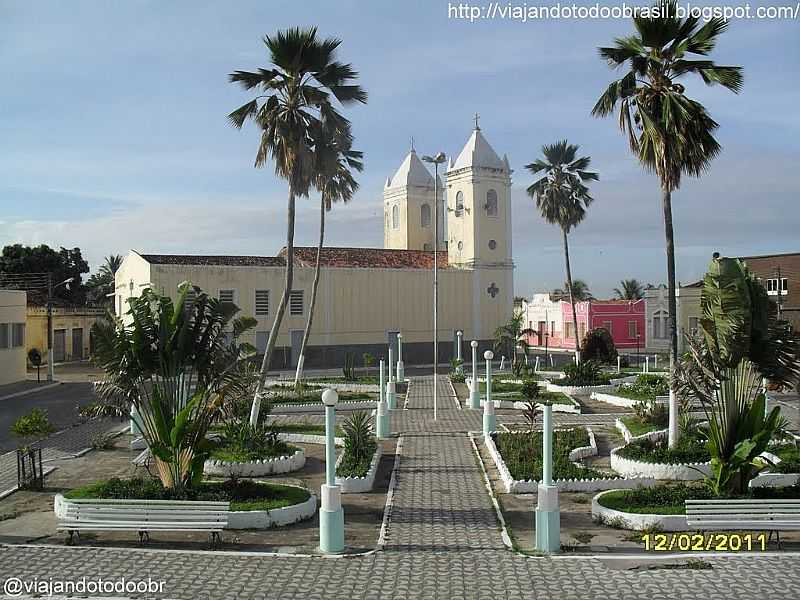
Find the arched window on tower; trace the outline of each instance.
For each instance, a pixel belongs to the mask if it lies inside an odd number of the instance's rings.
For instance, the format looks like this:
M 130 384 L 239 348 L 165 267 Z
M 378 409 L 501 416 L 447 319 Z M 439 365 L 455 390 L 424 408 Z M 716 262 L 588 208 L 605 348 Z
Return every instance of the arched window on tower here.
M 463 216 L 464 210 L 464 198 L 463 194 L 460 190 L 456 195 L 455 206 L 455 217 L 459 217 Z
M 399 214 L 399 205 L 394 205 L 392 209 L 392 229 L 399 229 L 399 223 L 400 219 Z
M 487 193 L 486 200 L 486 212 L 487 216 L 497 216 L 498 212 L 498 203 L 497 194 L 494 189 L 490 189 Z
M 420 221 L 421 227 L 425 228 L 430 227 L 431 223 L 431 209 L 429 204 L 425 203 L 421 205 L 420 214 Z

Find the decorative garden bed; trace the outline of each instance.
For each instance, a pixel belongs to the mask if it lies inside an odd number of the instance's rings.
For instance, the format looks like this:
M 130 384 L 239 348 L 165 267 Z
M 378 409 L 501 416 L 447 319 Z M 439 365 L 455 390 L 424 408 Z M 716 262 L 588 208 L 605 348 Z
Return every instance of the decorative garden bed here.
M 617 418 L 615 421 L 615 427 L 621 434 L 626 443 L 630 443 L 634 439 L 646 437 L 652 439 L 658 439 L 664 435 L 668 430 L 656 427 L 651 431 L 638 434 L 633 433 L 623 419 Z
M 544 392 L 537 400 L 547 400 L 551 402 L 553 411 L 562 413 L 581 414 L 581 406 L 577 401 L 567 394 L 551 392 Z M 519 393 L 493 393 L 492 396 L 494 404 L 496 408 L 523 410 L 527 409 L 527 403 Z M 543 405 L 541 402 L 537 402 L 537 408 L 542 409 Z
M 572 464 L 579 459 L 598 454 L 594 435 L 590 428 L 586 428 L 587 444 L 569 449 L 558 447 L 560 443 L 559 438 L 565 434 L 575 436 L 568 432 L 579 432 L 579 429 L 555 431 L 554 446 L 555 461 L 554 483 L 560 490 L 580 492 L 626 487 L 646 486 L 655 484 L 653 479 L 631 478 L 620 478 L 578 465 Z M 535 493 L 540 482 L 532 478 L 525 478 L 515 460 L 510 469 L 497 444 L 498 436 L 531 436 L 532 432 L 509 432 L 486 437 L 485 445 L 498 471 L 507 493 Z M 529 448 L 522 448 L 522 454 L 532 457 L 536 463 L 540 462 L 540 448 L 541 432 L 533 432 L 534 438 Z M 562 471 L 567 472 L 568 476 L 564 477 Z M 564 454 L 559 461 L 559 454 Z
M 613 470 L 627 477 L 650 477 L 655 479 L 664 480 L 692 481 L 702 479 L 710 473 L 710 462 L 688 460 L 677 462 L 656 462 L 649 458 L 657 456 L 652 448 L 649 452 L 645 449 L 637 453 L 641 456 L 631 457 L 624 454 L 632 452 L 631 444 L 646 446 L 665 441 L 667 434 L 667 430 L 659 430 L 636 437 L 632 437 L 628 445 L 612 449 L 610 456 L 610 465 Z M 703 451 L 698 451 L 698 455 Z
M 57 516 L 62 514 L 72 498 L 91 499 L 125 499 L 164 500 L 173 499 L 205 501 L 228 501 L 232 504 L 227 529 L 264 529 L 292 524 L 312 517 L 317 509 L 317 497 L 305 489 L 297 486 L 250 480 L 231 482 L 205 482 L 176 498 L 169 490 L 164 489 L 157 480 L 136 479 L 130 480 L 111 479 L 72 490 L 63 495 L 55 495 L 54 510 Z
M 676 531 L 684 531 L 688 528 L 685 514 L 664 514 L 628 512 L 607 507 L 602 504 L 604 499 L 626 490 L 620 489 L 610 489 L 594 496 L 592 500 L 592 517 L 594 521 L 614 527 L 639 531 L 656 529 L 667 532 Z
M 294 451 L 289 454 L 271 458 L 247 461 L 231 461 L 210 458 L 204 462 L 204 470 L 205 475 L 223 477 L 257 477 L 282 474 L 288 473 L 302 469 L 305 465 L 306 457 L 303 449 L 294 447 L 289 448 Z
M 324 411 L 324 406 L 321 402 L 293 403 L 277 403 L 273 405 L 272 409 L 274 413 L 281 414 L 307 413 L 320 412 Z M 353 410 L 372 409 L 376 407 L 376 400 L 346 401 L 337 402 L 337 410 Z
M 364 493 L 372 490 L 375 480 L 382 453 L 382 447 L 378 444 L 374 453 L 368 469 L 364 476 L 350 476 L 344 477 L 336 476 L 336 485 L 341 486 L 341 493 Z M 336 465 L 338 469 L 345 454 L 341 453 L 338 458 Z
M 629 408 L 635 407 L 640 401 L 620 396 L 610 393 L 596 391 L 591 393 L 590 398 L 594 400 L 617 406 Z

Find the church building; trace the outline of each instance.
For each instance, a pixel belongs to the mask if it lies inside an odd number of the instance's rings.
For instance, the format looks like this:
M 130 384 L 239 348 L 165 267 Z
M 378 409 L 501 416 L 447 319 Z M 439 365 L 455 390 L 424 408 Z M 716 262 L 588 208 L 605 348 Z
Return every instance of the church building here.
M 384 248 L 324 247 L 322 254 L 322 266 L 314 320 L 305 359 L 306 367 L 340 367 L 346 354 L 385 356 L 387 344 L 396 345 L 397 332 L 402 332 L 405 364 L 428 364 L 432 362 L 433 320 L 432 316 L 434 245 L 438 237 L 439 301 L 438 322 L 439 360 L 445 362 L 456 354 L 457 331 L 463 332 L 463 355 L 468 357 L 470 340 L 479 340 L 481 351 L 491 346 L 496 328 L 511 318 L 513 301 L 513 270 L 511 228 L 511 171 L 507 157 L 499 158 L 477 125 L 455 160 L 451 158 L 442 181 L 435 185 L 433 176 L 412 147 L 384 188 Z M 127 299 L 147 287 L 175 299 L 180 282 L 189 281 L 210 295 L 236 304 L 244 315 L 254 316 L 259 323 L 248 340 L 263 352 L 282 292 L 286 254 L 285 247 L 275 256 L 164 255 L 129 251 L 115 277 L 115 310 L 119 316 L 127 311 Z M 308 312 L 317 247 L 294 247 L 294 285 L 280 331 L 271 369 L 292 368 L 296 363 Z M 439 208 L 439 236 L 434 232 L 436 204 Z

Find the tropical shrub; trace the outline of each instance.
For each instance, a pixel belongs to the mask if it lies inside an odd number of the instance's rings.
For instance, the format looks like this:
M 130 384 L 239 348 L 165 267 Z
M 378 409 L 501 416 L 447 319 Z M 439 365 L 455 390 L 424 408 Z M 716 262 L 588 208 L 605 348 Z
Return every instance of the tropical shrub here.
M 200 481 L 205 460 L 211 447 L 206 434 L 212 422 L 218 418 L 227 396 L 236 392 L 238 382 L 235 376 L 238 364 L 254 351 L 253 346 L 238 342 L 239 335 L 256 324 L 253 318 L 234 318 L 239 308 L 210 297 L 199 289 L 186 283 L 180 285 L 177 302 L 146 288 L 140 297 L 129 298 L 128 325 L 117 319 L 96 323 L 92 329 L 95 345 L 92 361 L 105 371 L 106 377 L 96 388 L 101 399 L 122 408 L 133 406 L 136 410 L 143 436 L 154 458 L 155 469 L 164 487 L 182 489 Z M 194 292 L 193 302 L 185 301 L 190 290 Z
M 581 344 L 581 351 L 580 356 L 582 362 L 591 361 L 608 364 L 615 363 L 618 355 L 613 339 L 609 331 L 604 328 L 596 328 L 587 332 Z
M 789 384 L 800 375 L 800 335 L 794 333 L 776 317 L 776 311 L 763 286 L 739 259 L 720 258 L 716 253 L 704 278 L 701 305 L 700 336 L 688 339 L 689 352 L 680 362 L 675 377 L 677 394 L 683 399 L 698 398 L 708 421 L 708 449 L 712 456 L 712 474 L 708 482 L 717 495 L 743 493 L 749 480 L 764 465 L 755 459 L 780 429 L 783 421 L 777 407 L 765 415 L 765 395 L 761 387 L 762 378 L 767 378 L 779 385 Z
M 357 381 L 357 376 L 355 370 L 355 358 L 353 354 L 349 352 L 345 354 L 344 364 L 342 368 L 343 378 L 344 376 L 345 381 Z M 391 364 L 390 367 L 391 370 Z
M 614 394 L 632 399 L 649 401 L 650 400 L 655 400 L 656 396 L 665 396 L 669 394 L 669 385 L 666 378 L 658 375 L 642 374 L 632 383 L 625 383 L 619 386 Z
M 669 412 L 668 408 L 665 404 L 658 402 L 654 399 L 640 400 L 634 407 L 634 411 L 637 417 L 642 421 L 659 427 L 660 428 L 667 427 L 669 420 Z
M 359 477 L 365 476 L 368 470 L 374 454 L 377 448 L 377 444 L 371 429 L 372 419 L 366 411 L 356 411 L 343 423 L 344 437 L 344 450 L 342 458 L 337 469 L 337 475 L 344 477 L 352 476 Z
M 530 379 L 525 379 L 522 383 L 520 389 L 521 394 L 528 400 L 534 400 L 539 397 L 540 393 L 540 388 L 536 380 Z
M 20 416 L 11 426 L 10 431 L 16 436 L 24 438 L 31 438 L 40 439 L 45 437 L 55 430 L 47 415 L 46 410 L 39 408 L 34 408 L 26 415 Z
M 281 456 L 291 455 L 296 449 L 278 439 L 278 432 L 263 423 L 253 427 L 247 418 L 241 420 L 229 421 L 223 424 L 221 439 L 217 447 L 211 451 L 211 458 L 233 462 L 248 462 Z
M 593 361 L 586 361 L 578 364 L 570 363 L 563 369 L 565 377 L 557 381 L 557 385 L 572 386 L 588 386 L 607 385 L 610 381 L 610 376 L 602 372 L 599 365 Z
M 464 369 L 463 367 L 464 361 L 453 357 L 450 361 L 450 372 L 449 376 L 452 383 L 464 383 L 466 379 Z

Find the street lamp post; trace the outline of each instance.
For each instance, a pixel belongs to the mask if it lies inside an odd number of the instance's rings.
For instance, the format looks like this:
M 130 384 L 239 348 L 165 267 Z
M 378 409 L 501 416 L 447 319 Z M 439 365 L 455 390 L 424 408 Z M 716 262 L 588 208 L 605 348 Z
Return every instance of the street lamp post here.
M 404 380 L 404 364 L 402 358 L 402 333 L 398 332 L 397 336 L 398 352 L 398 359 L 396 367 L 396 378 L 398 382 L 402 383 Z
M 536 533 L 536 549 L 541 552 L 551 553 L 560 551 L 560 516 L 558 488 L 553 482 L 552 476 L 553 468 L 553 440 L 552 407 L 551 403 L 546 403 L 543 408 L 543 465 L 542 480 L 538 486 L 537 492 L 537 506 L 535 515 Z
M 460 364 L 462 361 L 462 337 L 463 333 L 460 329 L 457 332 L 457 360 Z
M 394 378 L 393 363 L 393 355 L 391 345 L 389 345 L 388 352 L 388 379 L 386 393 L 386 400 L 388 409 L 393 410 L 396 408 L 396 386 Z
M 332 389 L 326 389 L 322 395 L 322 400 L 325 407 L 325 418 L 326 440 L 325 448 L 326 472 L 326 483 L 321 486 L 320 531 L 320 550 L 327 554 L 336 554 L 344 551 L 344 517 L 341 502 L 341 488 L 335 482 L 335 469 L 336 457 L 334 433 L 335 429 L 335 406 L 338 400 L 338 393 Z
M 488 350 L 483 354 L 486 361 L 486 382 L 485 386 L 486 392 L 484 401 L 483 424 L 483 432 L 486 437 L 496 430 L 496 419 L 494 402 L 491 396 L 492 378 L 492 360 L 494 356 L 492 350 Z
M 433 282 L 433 379 L 434 420 L 436 420 L 438 415 L 437 405 L 438 406 L 437 380 L 438 376 L 438 255 L 439 233 L 439 210 L 438 187 L 438 166 L 446 161 L 446 156 L 442 151 L 434 156 L 423 155 L 422 160 L 433 164 L 435 172 L 434 183 L 434 211 Z
M 384 384 L 385 362 L 381 357 L 379 369 L 379 398 L 377 407 L 376 428 L 376 437 L 380 439 L 386 439 L 390 434 L 388 407 L 387 407 Z
M 472 383 L 470 391 L 469 404 L 470 408 L 475 409 L 480 409 L 480 404 L 479 385 L 477 376 L 478 370 L 478 361 L 477 352 L 478 342 L 474 340 L 470 343 L 472 351 Z

